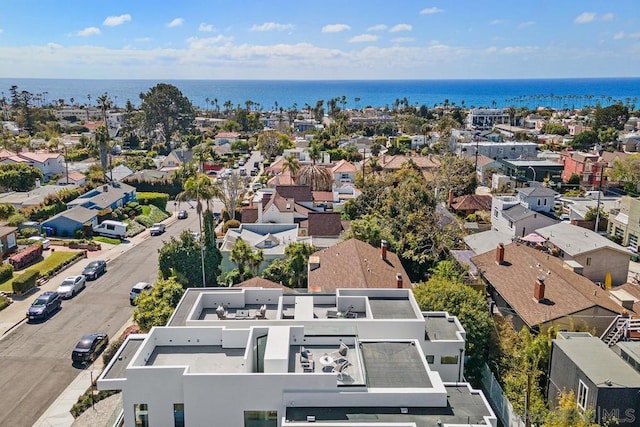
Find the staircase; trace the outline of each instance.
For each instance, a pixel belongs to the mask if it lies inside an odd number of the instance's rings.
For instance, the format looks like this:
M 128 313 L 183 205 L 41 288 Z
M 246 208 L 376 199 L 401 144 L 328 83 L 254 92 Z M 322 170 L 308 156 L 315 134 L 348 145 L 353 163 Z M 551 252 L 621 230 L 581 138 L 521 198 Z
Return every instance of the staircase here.
M 601 336 L 602 341 L 610 347 L 622 340 L 640 340 L 640 319 L 633 319 L 626 316 L 618 315 L 612 322 L 605 332 Z

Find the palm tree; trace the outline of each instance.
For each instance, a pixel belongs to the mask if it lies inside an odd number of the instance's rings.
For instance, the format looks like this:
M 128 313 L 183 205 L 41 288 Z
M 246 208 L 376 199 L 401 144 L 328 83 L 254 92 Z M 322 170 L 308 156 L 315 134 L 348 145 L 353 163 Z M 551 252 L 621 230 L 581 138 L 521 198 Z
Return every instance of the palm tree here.
M 202 206 L 202 200 L 205 200 L 207 204 L 207 209 L 209 209 L 211 200 L 216 197 L 220 196 L 221 190 L 219 186 L 214 185 L 210 179 L 204 174 L 199 174 L 189 177 L 184 183 L 184 191 L 178 194 L 176 198 L 179 201 L 187 201 L 195 199 L 196 201 L 196 211 L 198 215 L 198 219 L 200 236 L 202 236 L 202 215 L 203 211 Z M 206 286 L 206 278 L 204 264 L 204 252 L 205 248 L 203 242 L 200 242 L 201 248 L 201 256 L 202 280 L 203 286 Z
M 311 187 L 312 191 L 331 191 L 333 182 L 333 177 L 330 171 L 326 167 L 314 164 L 310 165 L 306 165 L 301 168 L 298 174 L 298 181 Z
M 104 128 L 106 132 L 106 138 L 102 138 L 97 140 L 99 144 L 100 160 L 106 178 L 107 163 L 108 149 L 107 151 L 108 143 L 110 139 L 108 131 L 107 116 L 107 112 L 111 107 L 111 101 L 107 93 L 105 93 L 96 99 L 98 107 L 102 110 L 102 116 L 104 124 Z
M 296 177 L 300 169 L 300 164 L 297 158 L 293 155 L 285 156 L 283 163 L 282 170 L 284 172 L 288 170 L 291 175 L 294 182 L 296 181 Z
M 109 134 L 106 126 L 99 126 L 96 130 L 94 136 L 96 144 L 100 149 L 100 158 L 103 174 L 104 182 L 107 182 L 106 172 L 107 170 L 107 161 L 106 148 L 108 144 L 109 138 Z

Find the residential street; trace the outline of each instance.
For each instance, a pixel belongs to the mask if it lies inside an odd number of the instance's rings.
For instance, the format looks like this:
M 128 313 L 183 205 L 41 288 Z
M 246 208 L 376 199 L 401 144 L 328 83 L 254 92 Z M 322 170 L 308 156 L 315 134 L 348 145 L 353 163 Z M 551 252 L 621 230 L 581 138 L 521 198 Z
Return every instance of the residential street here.
M 87 288 L 74 298 L 63 302 L 62 309 L 45 322 L 37 324 L 22 323 L 0 341 L 0 395 L 6 410 L 0 416 L 0 426 L 31 426 L 78 374 L 79 370 L 71 365 L 71 351 L 83 334 L 96 331 L 103 331 L 109 334 L 110 339 L 115 339 L 114 335 L 132 315 L 132 308 L 129 304 L 128 294 L 133 284 L 139 281 L 155 282 L 157 278 L 157 251 L 169 236 L 176 236 L 186 228 L 198 230 L 196 210 L 190 211 L 189 219 L 177 221 L 161 236 L 144 238 L 148 231 L 141 235 L 144 239 L 137 245 L 108 263 L 108 272 L 96 281 L 87 282 Z M 64 277 L 80 273 L 85 265 L 93 258 L 90 254 L 90 259 L 81 261 L 51 280 L 43 288 L 54 290 Z M 31 294 L 28 300 L 34 300 L 37 294 Z

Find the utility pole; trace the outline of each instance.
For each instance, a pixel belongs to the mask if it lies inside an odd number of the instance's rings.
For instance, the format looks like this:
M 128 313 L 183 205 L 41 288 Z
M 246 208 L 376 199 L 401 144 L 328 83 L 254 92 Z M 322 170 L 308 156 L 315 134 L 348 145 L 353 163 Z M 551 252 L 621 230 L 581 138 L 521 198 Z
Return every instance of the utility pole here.
M 598 232 L 600 216 L 600 202 L 602 190 L 602 185 L 604 169 L 607 167 L 603 164 L 601 164 L 600 169 L 600 177 L 598 189 L 597 206 L 595 225 L 594 232 Z
M 366 145 L 363 149 L 363 153 L 362 168 L 363 186 L 364 189 L 365 182 L 365 178 L 366 160 Z

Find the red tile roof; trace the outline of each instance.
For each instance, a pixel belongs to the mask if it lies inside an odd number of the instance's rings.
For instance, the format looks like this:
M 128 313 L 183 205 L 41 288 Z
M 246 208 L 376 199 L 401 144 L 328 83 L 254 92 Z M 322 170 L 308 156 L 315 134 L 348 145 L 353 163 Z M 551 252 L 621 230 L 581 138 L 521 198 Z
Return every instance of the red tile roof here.
M 297 291 L 291 288 L 287 287 L 275 282 L 265 279 L 261 277 L 256 277 L 249 279 L 242 282 L 233 286 L 233 287 L 250 288 L 260 287 L 265 288 L 277 288 L 282 289 L 283 293 L 297 293 Z
M 310 271 L 308 281 L 308 288 L 314 292 L 334 292 L 339 288 L 397 288 L 396 275 L 401 273 L 403 288 L 411 288 L 411 282 L 395 252 L 387 251 L 387 259 L 382 261 L 381 250 L 356 239 L 349 239 L 331 247 L 317 252 L 311 255 L 319 260 L 319 267 Z
M 465 195 L 454 198 L 452 205 L 452 208 L 457 211 L 475 211 L 479 210 L 490 211 L 492 202 L 492 195 L 478 195 L 474 194 L 472 195 Z

